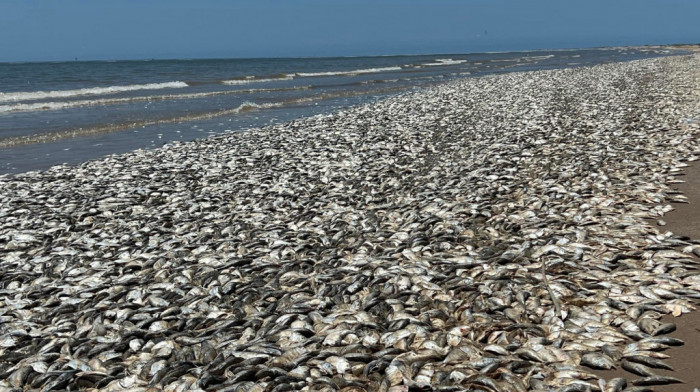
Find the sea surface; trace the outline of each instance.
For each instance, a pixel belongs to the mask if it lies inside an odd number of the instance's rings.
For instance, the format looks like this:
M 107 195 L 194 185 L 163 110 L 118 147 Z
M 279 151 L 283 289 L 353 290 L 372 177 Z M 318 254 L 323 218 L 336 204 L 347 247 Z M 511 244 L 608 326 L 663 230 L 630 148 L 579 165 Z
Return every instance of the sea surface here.
M 142 148 L 154 148 L 176 141 L 186 141 L 227 132 L 239 132 L 251 128 L 334 110 L 458 78 L 473 77 L 497 73 L 583 66 L 669 55 L 676 53 L 664 48 L 606 48 L 598 49 L 437 55 L 322 58 L 175 60 L 18 63 L 0 63 L 0 174 L 45 169 L 57 164 L 75 164 L 106 155 Z

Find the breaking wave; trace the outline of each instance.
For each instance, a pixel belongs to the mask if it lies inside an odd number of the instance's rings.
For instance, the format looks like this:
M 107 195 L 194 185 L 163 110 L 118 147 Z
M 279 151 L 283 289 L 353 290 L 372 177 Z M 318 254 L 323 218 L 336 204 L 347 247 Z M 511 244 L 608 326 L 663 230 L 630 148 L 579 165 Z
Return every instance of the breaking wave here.
M 347 91 L 336 93 L 326 93 L 314 96 L 288 99 L 280 102 L 266 103 L 259 104 L 247 101 L 233 108 L 209 112 L 199 113 L 156 119 L 144 120 L 114 124 L 109 124 L 92 127 L 40 133 L 28 135 L 0 138 L 0 148 L 7 148 L 30 144 L 51 142 L 63 139 L 121 131 L 127 129 L 144 127 L 157 124 L 179 123 L 213 118 L 228 115 L 232 115 L 266 109 L 283 107 L 288 105 L 301 104 L 322 100 L 370 94 L 378 94 L 402 91 L 400 87 L 363 91 Z
M 466 63 L 469 61 L 467 60 L 462 59 L 458 60 L 454 60 L 450 58 L 446 58 L 448 59 L 437 59 L 434 61 L 435 62 L 422 64 L 424 66 L 441 66 L 454 65 Z
M 284 74 L 277 77 L 258 78 L 254 76 L 247 76 L 243 78 L 227 80 L 221 81 L 222 84 L 229 85 L 241 85 L 253 83 L 258 83 L 279 81 L 292 80 L 294 76 Z
M 391 67 L 372 68 L 364 69 L 359 69 L 347 71 L 336 71 L 320 72 L 304 73 L 302 72 L 298 73 L 293 74 L 299 77 L 310 77 L 333 76 L 350 76 L 362 74 L 378 73 L 383 72 L 396 71 L 400 71 L 404 68 L 397 66 Z
M 393 66 L 391 67 L 370 68 L 364 69 L 359 69 L 343 71 L 306 72 L 297 72 L 289 74 L 274 75 L 273 77 L 245 76 L 244 77 L 221 81 L 222 84 L 231 85 L 241 85 L 255 83 L 274 82 L 279 81 L 292 80 L 298 77 L 313 77 L 336 76 L 351 76 L 363 74 L 397 71 L 400 71 L 404 68 L 397 66 Z
M 29 144 L 50 142 L 68 138 L 99 134 L 120 131 L 126 129 L 143 127 L 158 124 L 178 123 L 183 122 L 207 119 L 225 115 L 229 115 L 270 108 L 274 108 L 284 106 L 284 102 L 259 104 L 252 102 L 245 102 L 236 107 L 218 111 L 195 114 L 150 120 L 146 120 L 116 124 L 109 124 L 100 126 L 52 132 L 41 133 L 23 136 L 16 136 L 4 138 L 0 138 L 0 148 L 5 148 Z
M 41 91 L 23 92 L 0 93 L 0 102 L 18 102 L 32 100 L 36 100 L 52 98 L 66 98 L 89 95 L 102 95 L 122 92 L 142 90 L 153 90 L 171 88 L 181 88 L 188 87 L 188 83 L 178 81 L 173 82 L 144 84 L 86 88 L 71 90 Z
M 0 105 L 0 113 L 20 112 L 50 110 L 59 110 L 80 107 L 119 104 L 156 101 L 187 99 L 193 99 L 223 95 L 281 91 L 304 90 L 310 89 L 313 86 L 299 86 L 298 87 L 259 89 L 246 89 L 219 91 L 187 94 L 173 94 L 119 98 L 110 98 L 87 100 L 80 100 L 57 102 L 45 102 L 23 103 L 8 105 Z

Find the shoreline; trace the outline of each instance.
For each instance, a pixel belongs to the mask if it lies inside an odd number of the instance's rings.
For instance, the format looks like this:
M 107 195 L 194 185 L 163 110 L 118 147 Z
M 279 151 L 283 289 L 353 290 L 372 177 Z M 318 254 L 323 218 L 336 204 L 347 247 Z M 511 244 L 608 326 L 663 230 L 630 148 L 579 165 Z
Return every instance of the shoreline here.
M 80 165 L 0 177 L 0 240 L 4 245 L 0 267 L 0 380 L 0 387 L 75 388 L 146 391 L 148 387 L 204 390 L 241 387 L 251 390 L 305 390 L 406 391 L 410 388 L 513 390 L 596 390 L 600 384 L 586 364 L 619 365 L 622 354 L 644 356 L 674 343 L 656 338 L 669 330 L 663 315 L 688 313 L 700 288 L 695 262 L 672 250 L 688 242 L 645 219 L 663 217 L 670 202 L 681 199 L 671 188 L 685 161 L 700 157 L 699 126 L 682 122 L 698 115 L 700 54 L 575 68 L 496 75 L 460 80 L 348 109 L 263 128 L 90 161 Z
M 89 65 L 70 63 L 65 71 L 77 78 L 81 72 L 95 72 L 94 82 L 61 82 L 48 68 L 36 70 L 42 75 L 33 88 L 28 88 L 23 81 L 10 78 L 7 92 L 0 97 L 0 127 L 7 131 L 0 134 L 0 173 L 18 173 L 63 163 L 72 164 L 106 155 L 141 148 L 154 148 L 170 142 L 191 140 L 209 135 L 260 127 L 321 113 L 329 113 L 344 107 L 354 106 L 398 93 L 410 91 L 466 76 L 473 77 L 506 72 L 575 67 L 645 58 L 670 56 L 685 52 L 677 49 L 628 48 L 580 49 L 547 52 L 455 55 L 449 58 L 431 57 L 365 57 L 344 61 L 302 61 L 283 59 L 277 61 L 273 71 L 254 61 L 243 63 L 230 60 L 215 64 L 180 61 L 167 65 L 171 71 L 156 78 L 152 77 L 152 63 L 131 67 L 119 62 L 90 69 Z M 26 71 L 22 65 L 7 70 L 11 74 L 22 74 Z M 114 75 L 115 80 L 98 83 L 105 72 Z
M 700 333 L 700 311 L 696 310 L 675 320 L 678 327 L 673 336 L 685 341 L 685 345 L 669 351 L 669 364 L 675 368 L 675 375 L 687 382 L 683 389 L 700 388 Z M 686 181 L 673 187 L 688 198 L 688 204 L 674 204 L 675 209 L 663 217 L 666 224 L 665 228 L 679 235 L 685 236 L 695 243 L 700 243 L 700 211 L 697 207 L 700 202 L 700 164 L 696 161 L 690 163 L 678 179 Z M 658 388 L 659 392 L 671 392 L 674 387 Z M 696 305 L 700 310 L 700 301 L 696 301 Z
M 678 328 L 669 335 L 685 342 L 682 346 L 669 348 L 665 353 L 671 356 L 665 361 L 675 370 L 654 369 L 654 372 L 660 375 L 679 378 L 685 382 L 680 387 L 676 384 L 653 387 L 655 392 L 671 392 L 681 390 L 692 390 L 700 387 L 700 331 L 700 300 L 694 300 L 696 310 L 678 317 L 666 314 L 662 317 L 663 322 L 674 323 Z M 662 230 L 668 230 L 677 235 L 686 237 L 691 244 L 700 244 L 700 211 L 696 208 L 700 200 L 700 165 L 698 161 L 688 162 L 683 172 L 675 177 L 683 183 L 675 184 L 672 188 L 687 198 L 688 203 L 672 203 L 674 209 L 658 219 L 650 220 L 651 224 Z M 595 370 L 594 373 L 607 380 L 617 377 L 629 378 L 635 378 L 634 374 L 619 368 L 609 370 Z M 697 261 L 698 256 L 688 255 Z

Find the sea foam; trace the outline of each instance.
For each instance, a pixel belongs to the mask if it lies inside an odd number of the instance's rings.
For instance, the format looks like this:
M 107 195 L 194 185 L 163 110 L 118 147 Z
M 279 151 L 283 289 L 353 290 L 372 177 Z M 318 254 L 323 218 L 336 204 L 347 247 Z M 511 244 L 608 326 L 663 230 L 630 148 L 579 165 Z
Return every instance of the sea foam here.
M 435 62 L 422 64 L 425 66 L 440 66 L 453 65 L 462 64 L 468 62 L 468 60 L 454 60 L 450 58 L 446 59 L 436 59 Z
M 295 73 L 296 76 L 303 77 L 310 77 L 333 76 L 351 76 L 361 74 L 365 74 L 385 72 L 394 71 L 401 71 L 403 68 L 396 66 L 392 67 L 386 67 L 376 68 L 360 69 L 345 71 L 335 71 L 321 72 L 305 73 L 301 72 L 299 73 Z
M 212 112 L 198 113 L 151 120 L 144 120 L 140 121 L 101 125 L 55 132 L 47 132 L 28 135 L 0 138 L 0 148 L 7 148 L 22 145 L 55 141 L 67 138 L 108 133 L 133 128 L 140 128 L 152 125 L 159 124 L 177 123 L 208 119 L 226 115 L 251 112 L 253 111 L 271 108 L 279 108 L 286 104 L 282 102 L 258 104 L 254 102 L 247 101 L 235 107 Z
M 59 110 L 90 106 L 108 105 L 170 100 L 195 99 L 215 96 L 267 92 L 283 91 L 304 90 L 310 89 L 312 86 L 293 86 L 295 87 L 247 89 L 218 91 L 198 93 L 182 94 L 174 94 L 147 96 L 141 96 L 121 98 L 109 98 L 82 100 L 38 102 L 9 104 L 0 105 L 0 113 L 20 112 L 50 110 Z
M 294 76 L 290 75 L 279 76 L 281 77 L 269 78 L 256 78 L 253 76 L 249 76 L 242 79 L 237 79 L 227 80 L 221 81 L 222 84 L 231 85 L 241 85 L 253 83 L 258 83 L 279 81 L 292 80 Z
M 0 93 L 0 102 L 15 102 L 53 98 L 68 98 L 77 96 L 92 95 L 102 95 L 122 92 L 142 90 L 153 90 L 171 88 L 181 88 L 188 87 L 187 83 L 179 81 L 143 84 L 102 87 L 95 87 L 70 90 L 20 92 Z
M 297 77 L 312 77 L 335 76 L 352 76 L 362 74 L 367 74 L 402 70 L 402 68 L 398 66 L 393 66 L 391 67 L 370 68 L 364 69 L 359 69 L 344 71 L 309 72 L 298 72 L 290 74 L 284 74 L 279 77 L 269 78 L 260 78 L 253 76 L 247 76 L 239 79 L 225 80 L 220 83 L 230 85 L 238 85 L 254 83 L 271 82 L 287 80 L 291 80 Z

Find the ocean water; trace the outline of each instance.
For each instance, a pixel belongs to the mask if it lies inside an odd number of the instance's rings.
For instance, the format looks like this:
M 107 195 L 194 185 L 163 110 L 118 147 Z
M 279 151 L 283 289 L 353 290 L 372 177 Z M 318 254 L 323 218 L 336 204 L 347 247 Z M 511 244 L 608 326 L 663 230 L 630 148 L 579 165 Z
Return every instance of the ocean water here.
M 472 77 L 496 73 L 583 66 L 674 54 L 664 48 L 607 48 L 600 49 L 436 55 L 323 58 L 173 60 L 34 63 L 0 63 L 0 174 L 42 169 L 58 164 L 75 164 L 106 155 L 142 148 L 155 148 L 173 141 L 186 141 L 226 132 L 236 132 L 273 123 L 330 111 L 457 78 Z

